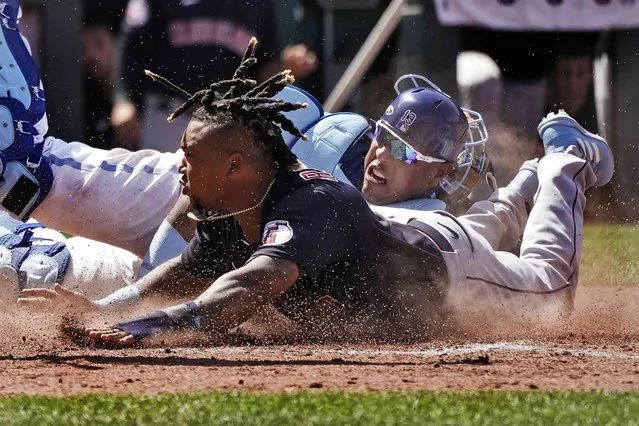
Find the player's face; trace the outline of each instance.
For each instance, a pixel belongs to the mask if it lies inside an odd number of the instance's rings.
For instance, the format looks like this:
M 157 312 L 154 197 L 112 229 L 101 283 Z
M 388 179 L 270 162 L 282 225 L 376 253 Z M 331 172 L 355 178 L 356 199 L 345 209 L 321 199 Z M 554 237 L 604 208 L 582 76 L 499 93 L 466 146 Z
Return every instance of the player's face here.
M 220 140 L 224 135 L 209 131 L 207 124 L 192 120 L 189 124 L 180 145 L 184 155 L 178 171 L 182 174 L 183 194 L 189 196 L 192 207 L 197 210 L 215 211 L 226 209 L 228 204 L 228 150 L 224 148 L 225 144 Z
M 553 76 L 553 88 L 555 92 L 555 100 L 559 105 L 567 110 L 571 114 L 579 114 L 585 107 L 592 82 L 592 67 L 590 58 L 586 56 L 581 57 L 571 57 L 558 59 L 555 65 Z
M 450 164 L 431 163 L 420 161 L 415 161 L 411 164 L 394 157 L 391 153 L 391 147 L 387 145 L 380 145 L 376 138 L 371 144 L 370 148 L 365 158 L 364 170 L 364 180 L 362 190 L 364 197 L 372 204 L 381 205 L 423 197 L 437 185 L 450 169 Z

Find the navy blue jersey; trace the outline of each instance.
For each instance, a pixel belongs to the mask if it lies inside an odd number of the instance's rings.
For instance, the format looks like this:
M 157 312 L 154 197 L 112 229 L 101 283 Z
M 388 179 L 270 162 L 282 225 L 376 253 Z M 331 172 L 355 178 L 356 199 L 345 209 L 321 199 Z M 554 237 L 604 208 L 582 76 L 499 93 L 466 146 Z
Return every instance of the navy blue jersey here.
M 440 251 L 431 240 L 412 227 L 389 222 L 371 211 L 360 193 L 352 186 L 342 183 L 326 172 L 307 169 L 279 173 L 271 193 L 266 201 L 261 223 L 262 237 L 259 244 L 252 245 L 245 242 L 241 228 L 233 218 L 217 221 L 200 222 L 195 236 L 183 253 L 182 260 L 187 269 L 197 275 L 214 278 L 243 265 L 258 256 L 267 256 L 289 260 L 297 264 L 301 275 L 299 280 L 274 303 L 288 317 L 302 320 L 313 311 L 316 304 L 327 303 L 351 312 L 374 311 L 385 316 L 401 316 L 406 314 L 402 309 L 413 302 L 401 299 L 413 297 L 406 289 L 410 286 L 420 287 L 423 298 L 439 299 L 448 277 Z
M 258 37 L 258 67 L 266 65 L 280 50 L 274 7 L 271 0 L 246 0 L 240 1 L 222 0 L 130 0 L 123 20 L 120 58 L 118 65 L 118 98 L 127 98 L 141 105 L 141 96 L 146 93 L 168 94 L 167 90 L 144 75 L 144 68 L 157 72 L 191 93 L 207 87 L 214 81 L 231 78 L 243 55 L 251 36 Z

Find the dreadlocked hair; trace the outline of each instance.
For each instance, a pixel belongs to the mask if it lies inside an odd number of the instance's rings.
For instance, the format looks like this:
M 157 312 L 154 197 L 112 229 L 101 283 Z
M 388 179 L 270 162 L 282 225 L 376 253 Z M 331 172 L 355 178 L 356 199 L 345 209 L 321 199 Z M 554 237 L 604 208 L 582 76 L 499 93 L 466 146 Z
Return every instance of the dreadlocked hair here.
M 285 70 L 271 77 L 259 85 L 255 80 L 248 78 L 248 72 L 258 62 L 254 56 L 257 41 L 253 36 L 240 63 L 231 80 L 224 80 L 211 84 L 208 89 L 200 90 L 191 94 L 161 76 L 146 70 L 145 73 L 155 81 L 187 98 L 185 102 L 172 112 L 167 120 L 171 122 L 194 106 L 200 105 L 191 118 L 199 121 L 211 123 L 220 129 L 238 127 L 248 131 L 265 147 L 272 157 L 278 169 L 285 169 L 297 163 L 297 158 L 286 145 L 282 137 L 281 129 L 307 141 L 307 137 L 282 113 L 307 107 L 309 104 L 297 102 L 293 103 L 272 98 L 295 80 L 290 70 Z

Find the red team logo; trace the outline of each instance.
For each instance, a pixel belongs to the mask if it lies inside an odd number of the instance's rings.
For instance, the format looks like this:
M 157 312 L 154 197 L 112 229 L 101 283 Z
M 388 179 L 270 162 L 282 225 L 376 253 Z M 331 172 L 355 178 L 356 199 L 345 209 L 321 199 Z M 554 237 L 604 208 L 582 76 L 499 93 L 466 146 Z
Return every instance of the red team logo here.
M 299 175 L 301 178 L 307 181 L 317 179 L 321 179 L 328 180 L 336 182 L 339 180 L 329 173 L 317 170 L 309 169 L 300 172 Z
M 264 228 L 262 240 L 262 245 L 278 245 L 283 244 L 291 240 L 293 236 L 293 231 L 288 221 L 282 220 L 275 220 L 277 221 L 272 221 L 266 224 Z

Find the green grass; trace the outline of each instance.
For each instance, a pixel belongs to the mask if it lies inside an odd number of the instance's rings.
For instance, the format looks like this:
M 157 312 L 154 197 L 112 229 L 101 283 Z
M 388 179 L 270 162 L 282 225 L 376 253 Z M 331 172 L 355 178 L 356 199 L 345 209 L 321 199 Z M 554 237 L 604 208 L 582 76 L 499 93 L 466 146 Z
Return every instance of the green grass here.
M 0 423 L 13 425 L 54 424 L 167 424 L 242 424 L 277 425 L 286 424 L 305 425 L 328 424 L 350 425 L 363 424 L 403 425 L 416 424 L 540 424 L 639 424 L 639 394 L 617 393 L 488 392 L 450 393 L 415 392 L 403 393 L 331 393 L 327 392 L 286 394 L 234 393 L 212 393 L 167 395 L 148 397 L 93 395 L 65 398 L 41 397 L 0 397 Z
M 600 284 L 623 285 L 635 285 L 639 283 L 639 225 L 587 225 L 584 230 L 584 240 L 579 281 L 580 285 Z

